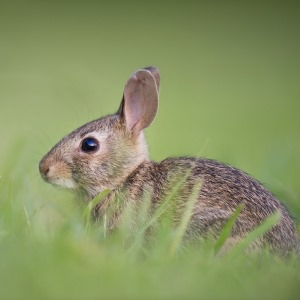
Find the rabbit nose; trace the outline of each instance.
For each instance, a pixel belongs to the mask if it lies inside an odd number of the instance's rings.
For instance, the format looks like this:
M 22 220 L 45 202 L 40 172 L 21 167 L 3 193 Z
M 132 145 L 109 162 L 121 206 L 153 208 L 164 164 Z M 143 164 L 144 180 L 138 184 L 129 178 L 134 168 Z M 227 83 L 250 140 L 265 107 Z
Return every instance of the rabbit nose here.
M 47 174 L 48 174 L 50 169 L 49 164 L 44 161 L 41 161 L 39 165 L 39 169 L 40 173 L 43 178 L 43 179 L 47 179 Z

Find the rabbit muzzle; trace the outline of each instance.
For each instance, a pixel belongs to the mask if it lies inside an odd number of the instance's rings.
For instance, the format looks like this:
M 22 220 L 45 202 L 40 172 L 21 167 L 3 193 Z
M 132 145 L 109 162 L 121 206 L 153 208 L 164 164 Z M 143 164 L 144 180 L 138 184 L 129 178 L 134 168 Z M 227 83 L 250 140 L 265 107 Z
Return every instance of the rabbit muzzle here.
M 67 188 L 73 189 L 77 186 L 72 178 L 72 173 L 69 166 L 66 164 L 62 162 L 53 162 L 50 160 L 44 159 L 46 160 L 41 160 L 40 164 L 39 165 L 39 169 L 41 176 L 43 180 L 54 185 L 55 185 Z

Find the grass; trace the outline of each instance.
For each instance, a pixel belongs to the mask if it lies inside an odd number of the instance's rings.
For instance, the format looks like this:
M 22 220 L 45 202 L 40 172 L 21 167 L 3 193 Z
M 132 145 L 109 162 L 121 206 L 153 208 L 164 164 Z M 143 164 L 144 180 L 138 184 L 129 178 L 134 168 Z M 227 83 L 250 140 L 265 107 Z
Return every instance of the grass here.
M 299 262 L 295 259 L 283 261 L 266 253 L 259 257 L 246 256 L 241 250 L 260 234 L 266 230 L 277 221 L 277 215 L 273 216 L 234 249 L 227 256 L 216 256 L 215 252 L 220 243 L 224 242 L 229 234 L 232 223 L 239 212 L 235 213 L 217 244 L 208 241 L 189 247 L 180 247 L 180 241 L 190 214 L 189 205 L 181 223 L 176 232 L 166 225 L 158 228 L 155 241 L 150 249 L 144 244 L 142 238 L 146 229 L 163 215 L 165 211 L 159 211 L 154 221 L 145 219 L 145 227 L 141 226 L 138 233 L 130 237 L 129 244 L 123 242 L 128 239 L 128 232 L 122 228 L 117 234 L 106 236 L 102 227 L 92 225 L 88 212 L 92 206 L 82 210 L 73 202 L 69 194 L 31 181 L 26 173 L 30 169 L 26 159 L 28 153 L 25 145 L 19 144 L 19 153 L 13 153 L 8 156 L 3 171 L 12 174 L 10 178 L 0 178 L 0 196 L 2 200 L 0 210 L 1 229 L 0 234 L 0 287 L 2 299 L 183 299 L 196 299 L 200 298 L 217 299 L 293 299 L 299 292 L 300 268 Z M 23 168 L 19 168 L 21 161 Z
M 152 64 L 158 65 L 162 73 L 160 106 L 157 118 L 147 131 L 151 157 L 157 161 L 169 156 L 185 155 L 204 156 L 227 162 L 248 172 L 260 180 L 286 204 L 299 221 L 300 217 L 299 167 L 300 163 L 299 114 L 299 4 L 279 1 L 271 5 L 263 1 L 222 1 L 208 2 L 202 1 L 134 3 L 128 0 L 122 5 L 115 2 L 104 4 L 100 1 L 2 1 L 0 12 L 1 53 L 0 61 L 0 299 L 181 299 L 294 299 L 299 295 L 300 267 L 297 260 L 283 261 L 266 253 L 259 257 L 244 256 L 242 249 L 276 221 L 276 214 L 227 256 L 215 255 L 224 243 L 239 212 L 232 216 L 217 244 L 201 240 L 197 246 L 181 247 L 181 238 L 189 218 L 188 210 L 176 232 L 172 231 L 167 222 L 158 228 L 156 240 L 150 249 L 144 242 L 144 233 L 157 219 L 148 220 L 135 236 L 128 236 L 128 231 L 123 230 L 112 236 L 105 234 L 105 230 L 94 226 L 88 215 L 93 206 L 79 207 L 68 192 L 54 188 L 41 180 L 37 167 L 40 159 L 61 137 L 85 122 L 117 110 L 124 85 L 130 74 L 138 68 Z M 140 216 L 146 215 L 147 207 L 146 201 Z M 154 217 L 162 218 L 163 210 Z

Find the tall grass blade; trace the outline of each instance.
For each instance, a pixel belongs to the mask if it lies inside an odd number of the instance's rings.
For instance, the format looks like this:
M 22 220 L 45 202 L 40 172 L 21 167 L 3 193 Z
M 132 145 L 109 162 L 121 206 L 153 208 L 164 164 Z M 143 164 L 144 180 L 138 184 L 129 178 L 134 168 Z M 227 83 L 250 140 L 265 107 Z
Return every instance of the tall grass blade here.
M 191 173 L 191 168 L 179 180 L 174 181 L 170 189 L 170 193 L 167 196 L 161 203 L 150 217 L 151 203 L 151 193 L 147 194 L 145 200 L 146 200 L 143 208 L 144 212 L 143 213 L 144 217 L 143 220 L 140 220 L 141 227 L 137 232 L 134 240 L 131 246 L 128 250 L 128 252 L 131 252 L 143 243 L 146 232 L 149 228 L 153 228 L 156 223 L 160 220 L 165 222 L 168 221 L 169 225 L 172 217 L 172 209 L 175 204 L 173 201 L 186 181 L 188 177 Z M 152 235 L 154 232 L 152 229 Z
M 139 228 L 135 234 L 134 240 L 133 240 L 131 245 L 128 249 L 127 252 L 129 253 L 136 252 L 142 249 L 145 240 L 146 230 L 147 230 L 149 226 L 148 226 L 150 218 L 151 200 L 151 193 L 148 193 L 143 197 L 141 206 L 137 215 L 137 225 Z
M 226 241 L 229 237 L 232 231 L 234 225 L 236 221 L 244 207 L 243 203 L 242 205 L 241 203 L 237 208 L 236 210 L 229 219 L 222 231 L 214 247 L 214 253 L 217 254 L 220 250 Z
M 171 256 L 173 256 L 177 251 L 183 239 L 189 224 L 191 217 L 192 217 L 194 208 L 199 197 L 199 194 L 202 187 L 203 181 L 201 178 L 194 186 L 191 193 L 186 205 L 185 210 L 180 223 L 175 232 L 175 236 L 171 245 L 170 252 Z
M 92 218 L 92 214 L 93 210 L 97 204 L 98 204 L 112 191 L 108 189 L 100 193 L 91 201 L 88 204 L 85 208 L 82 214 L 82 217 L 85 222 L 86 226 L 86 229 L 90 228 L 93 222 Z
M 281 217 L 281 213 L 278 211 L 272 215 L 267 218 L 264 222 L 255 229 L 248 234 L 245 239 L 244 239 L 230 251 L 230 256 L 235 256 L 241 253 L 247 249 L 252 243 L 260 237 L 264 235 L 265 233 L 271 229 L 279 222 Z
M 172 202 L 176 196 L 179 192 L 182 186 L 186 181 L 191 172 L 191 170 L 190 170 L 179 180 L 178 180 L 173 188 L 171 188 L 169 195 L 163 200 L 161 205 L 158 207 L 153 215 L 146 224 L 142 227 L 141 231 L 144 232 L 151 226 L 161 218 L 163 214 L 167 212 L 171 207 L 172 206 Z

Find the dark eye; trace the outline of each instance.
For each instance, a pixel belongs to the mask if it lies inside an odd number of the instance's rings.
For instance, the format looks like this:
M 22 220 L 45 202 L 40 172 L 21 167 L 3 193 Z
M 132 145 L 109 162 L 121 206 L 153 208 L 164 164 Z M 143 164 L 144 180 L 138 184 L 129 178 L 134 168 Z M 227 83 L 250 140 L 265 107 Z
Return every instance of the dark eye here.
M 81 146 L 81 150 L 84 152 L 89 153 L 97 151 L 99 148 L 99 142 L 94 138 L 90 137 L 83 139 Z

